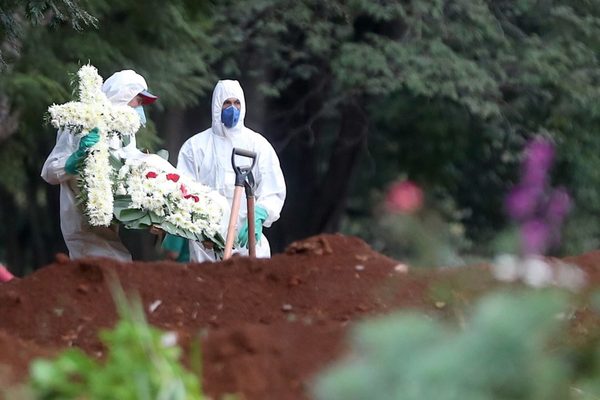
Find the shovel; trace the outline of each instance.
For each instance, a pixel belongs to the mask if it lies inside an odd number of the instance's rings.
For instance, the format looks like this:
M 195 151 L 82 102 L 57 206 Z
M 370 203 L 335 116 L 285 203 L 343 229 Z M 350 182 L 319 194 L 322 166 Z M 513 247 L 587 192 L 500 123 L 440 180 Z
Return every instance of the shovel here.
M 246 150 L 234 148 L 232 152 L 231 161 L 236 177 L 235 186 L 230 217 L 227 232 L 223 260 L 231 258 L 236 230 L 236 225 L 239 213 L 242 189 L 245 189 L 247 201 L 248 239 L 249 256 L 256 257 L 255 219 L 254 216 L 254 179 L 252 174 L 252 170 L 256 161 L 256 153 Z M 241 167 L 235 164 L 235 155 L 251 158 L 253 163 L 248 167 Z

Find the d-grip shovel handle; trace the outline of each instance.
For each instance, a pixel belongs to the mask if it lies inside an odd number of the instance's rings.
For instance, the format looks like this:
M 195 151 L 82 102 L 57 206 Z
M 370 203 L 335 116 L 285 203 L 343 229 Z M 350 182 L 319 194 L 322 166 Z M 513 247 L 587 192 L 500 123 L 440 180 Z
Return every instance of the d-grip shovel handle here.
M 229 220 L 223 259 L 226 260 L 231 257 L 236 229 L 235 230 L 240 206 L 240 199 L 242 192 L 242 188 L 246 187 L 247 200 L 251 203 L 248 213 L 248 218 L 252 217 L 252 222 L 249 221 L 249 236 L 254 237 L 254 203 L 253 190 L 254 180 L 252 174 L 252 170 L 256 162 L 256 153 L 244 149 L 233 148 L 231 159 L 232 164 L 236 177 L 234 193 L 232 204 L 232 208 Z M 252 162 L 251 167 L 240 167 L 235 164 L 235 155 L 251 158 Z M 249 244 L 249 251 L 251 256 L 255 256 L 255 244 L 252 240 Z
M 236 175 L 236 179 L 235 186 L 243 187 L 247 177 L 251 172 L 256 162 L 256 158 L 257 156 L 255 152 L 237 148 L 233 148 L 232 154 L 231 158 L 232 166 Z M 236 165 L 235 160 L 235 155 L 246 157 L 252 159 L 252 163 L 250 167 L 240 167 Z

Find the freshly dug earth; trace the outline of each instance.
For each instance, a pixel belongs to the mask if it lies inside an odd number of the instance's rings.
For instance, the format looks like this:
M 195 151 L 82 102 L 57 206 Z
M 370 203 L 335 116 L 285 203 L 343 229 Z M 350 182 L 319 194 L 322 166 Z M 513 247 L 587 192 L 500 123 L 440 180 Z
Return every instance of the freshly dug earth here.
M 406 271 L 405 266 L 372 250 L 360 239 L 338 235 L 321 235 L 291 244 L 285 253 L 268 260 L 236 258 L 217 264 L 180 264 L 172 262 L 134 263 L 124 264 L 104 259 L 84 259 L 73 261 L 60 254 L 55 262 L 24 278 L 0 285 L 0 363 L 10 367 L 4 378 L 15 384 L 27 380 L 27 362 L 37 357 L 48 357 L 67 347 L 79 347 L 91 355 L 101 358 L 105 351 L 97 336 L 98 330 L 112 327 L 118 318 L 109 286 L 114 271 L 126 292 L 140 294 L 150 324 L 160 328 L 177 332 L 184 350 L 195 340 L 201 340 L 203 368 L 203 387 L 214 399 L 226 393 L 236 393 L 244 399 L 308 399 L 310 381 L 315 374 L 345 353 L 345 336 L 352 324 L 366 317 L 403 309 L 414 308 L 443 317 L 452 317 L 454 308 L 468 303 L 497 285 L 485 265 L 456 269 Z M 597 286 L 600 282 L 600 252 L 569 258 L 570 262 L 580 265 L 588 275 L 588 285 Z

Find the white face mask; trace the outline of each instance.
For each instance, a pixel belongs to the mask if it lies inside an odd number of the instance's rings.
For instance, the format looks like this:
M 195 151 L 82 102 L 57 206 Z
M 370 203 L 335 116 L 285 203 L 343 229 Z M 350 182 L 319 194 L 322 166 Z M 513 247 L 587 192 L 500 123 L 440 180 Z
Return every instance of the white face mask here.
M 146 125 L 146 119 L 144 111 L 143 106 L 138 106 L 133 109 L 137 112 L 140 119 L 141 124 L 144 126 Z

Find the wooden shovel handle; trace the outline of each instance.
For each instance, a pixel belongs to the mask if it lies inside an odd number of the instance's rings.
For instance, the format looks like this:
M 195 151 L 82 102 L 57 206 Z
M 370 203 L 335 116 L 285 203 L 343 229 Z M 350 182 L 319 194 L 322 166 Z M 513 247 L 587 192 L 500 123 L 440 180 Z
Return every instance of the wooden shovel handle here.
M 236 227 L 239 211 L 240 205 L 240 201 L 242 193 L 243 187 L 239 186 L 235 186 L 231 212 L 229 222 L 227 233 L 225 246 L 223 259 L 225 260 L 230 258 L 232 254 L 233 244 L 235 237 L 236 231 Z

